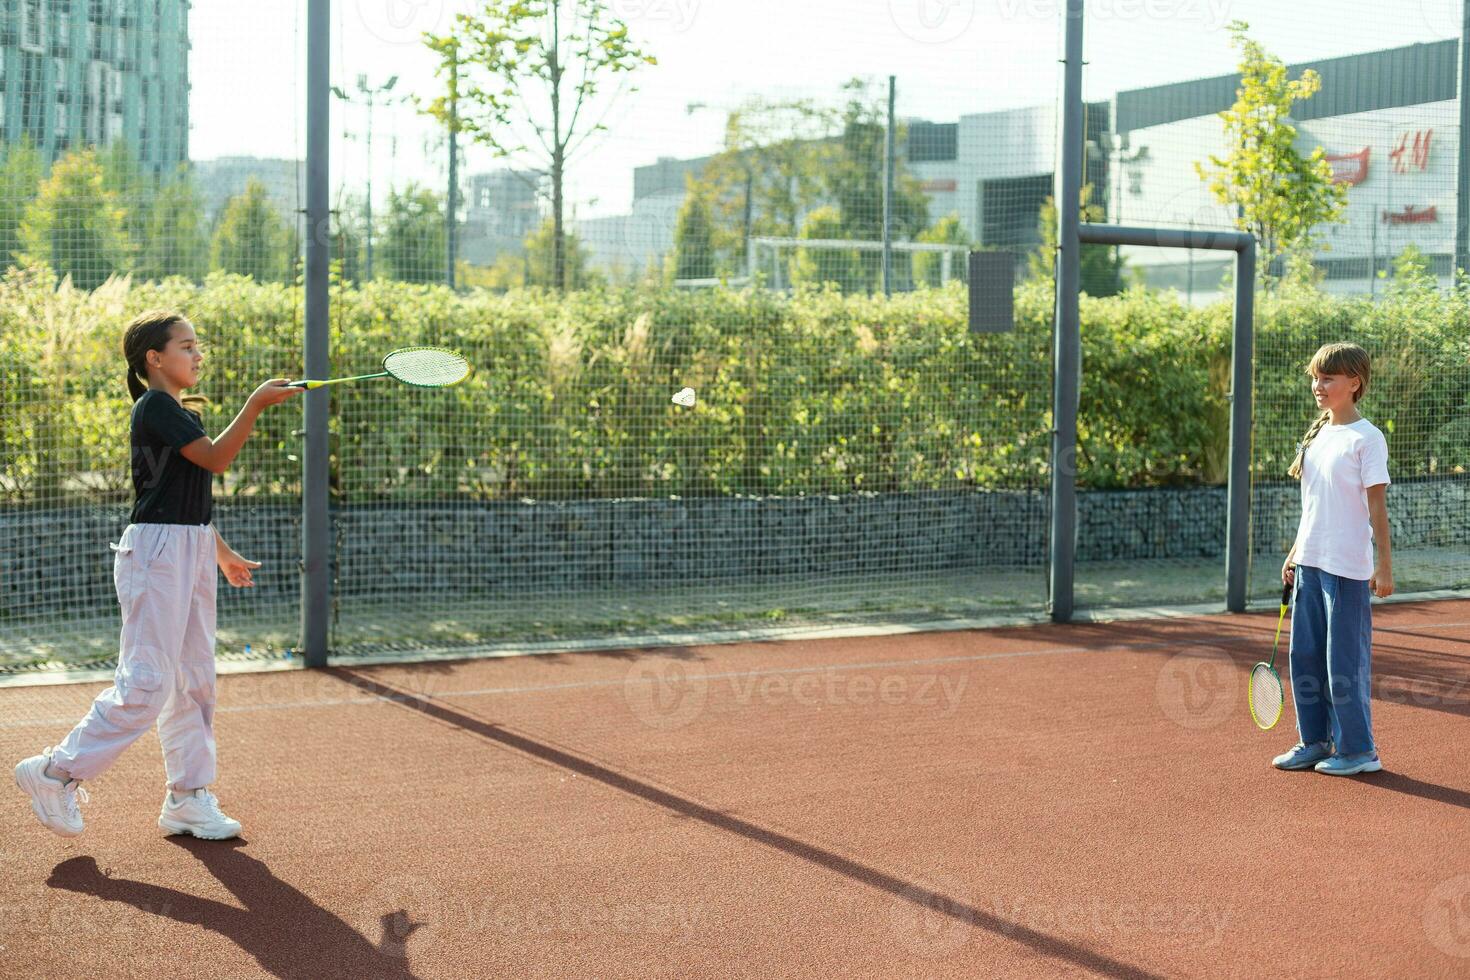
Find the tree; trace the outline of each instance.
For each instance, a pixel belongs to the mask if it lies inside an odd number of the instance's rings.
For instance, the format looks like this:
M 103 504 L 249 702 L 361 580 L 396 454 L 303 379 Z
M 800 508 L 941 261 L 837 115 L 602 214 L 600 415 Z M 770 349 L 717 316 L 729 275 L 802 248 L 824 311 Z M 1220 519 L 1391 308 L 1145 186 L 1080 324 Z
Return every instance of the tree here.
M 870 282 L 858 251 L 853 249 L 826 248 L 804 249 L 796 250 L 789 267 L 791 280 L 795 283 L 835 284 L 845 291 L 866 288 Z M 844 237 L 842 217 L 838 207 L 827 205 L 814 210 L 807 216 L 800 238 L 807 240 L 835 239 Z
M 917 235 L 916 240 L 922 243 L 968 246 L 972 244 L 957 215 L 951 213 Z M 913 255 L 914 281 L 933 287 L 942 286 L 943 260 L 941 255 L 929 252 L 920 252 Z M 951 277 L 964 277 L 967 271 L 965 255 L 959 255 L 951 258 Z
M 22 249 L 20 230 L 24 213 L 37 196 L 40 185 L 45 176 L 44 162 L 28 135 L 22 135 L 20 140 L 0 147 L 0 267 L 14 264 L 19 261 Z
M 144 278 L 159 279 L 176 274 L 197 281 L 202 280 L 209 267 L 210 246 L 203 205 L 186 164 L 180 167 L 174 178 L 161 185 L 148 211 L 149 223 L 140 245 L 137 273 Z
M 843 86 L 849 97 L 842 111 L 839 150 L 823 170 L 827 198 L 837 205 L 841 218 L 840 237 L 872 241 L 882 241 L 886 143 L 886 97 L 875 96 L 866 80 L 854 78 Z M 908 173 L 901 157 L 896 156 L 891 230 L 892 240 L 910 240 L 928 224 L 928 202 L 917 180 Z M 881 275 L 881 252 L 865 252 L 859 257 L 869 283 L 877 283 Z
M 539 228 L 525 239 L 526 254 L 524 258 L 525 284 L 561 290 L 572 290 L 588 288 L 603 284 L 603 277 L 588 268 L 588 258 L 575 234 L 570 232 L 563 233 L 559 249 L 554 238 L 556 225 L 553 218 L 548 218 Z M 556 273 L 558 260 L 562 263 L 561 274 Z
M 1081 247 L 1079 261 L 1079 282 L 1082 292 L 1094 297 L 1105 297 L 1122 292 L 1125 261 L 1113 246 L 1085 244 Z M 1034 279 L 1053 279 L 1055 274 L 1055 259 L 1058 246 L 1058 218 L 1054 198 L 1048 195 L 1039 214 L 1042 242 L 1028 259 L 1029 273 Z M 1104 208 L 1091 202 L 1092 184 L 1082 185 L 1080 196 L 1081 219 L 1086 223 L 1104 220 Z
M 834 237 L 881 241 L 885 183 L 886 105 L 861 78 L 845 83 L 846 102 L 836 109 L 809 99 L 779 100 L 752 99 L 728 114 L 723 150 L 704 165 L 698 184 L 711 202 L 715 226 L 712 238 L 716 253 L 746 255 L 751 236 L 793 237 L 803 233 L 803 223 L 814 209 L 831 204 L 840 216 L 836 225 L 827 224 Z M 927 199 L 900 159 L 896 160 L 893 238 L 909 239 L 927 225 Z M 848 283 L 855 288 L 863 279 L 876 284 L 881 266 L 881 252 L 864 253 L 857 262 L 866 271 Z
M 386 213 L 382 222 L 382 236 L 379 253 L 389 276 L 400 281 L 419 283 L 436 283 L 444 281 L 443 267 L 446 245 L 443 197 L 411 181 L 402 191 L 390 190 Z
M 825 192 L 824 170 L 836 151 L 830 140 L 836 126 L 836 114 L 809 99 L 773 100 L 753 98 L 727 115 L 723 150 L 710 159 L 699 175 L 699 187 L 712 203 L 715 222 L 712 238 L 716 251 L 748 255 L 748 239 L 757 236 L 794 237 L 799 233 L 803 215 L 822 204 Z
M 294 274 L 295 256 L 292 249 L 293 235 L 270 201 L 265 185 L 253 176 L 248 181 L 244 192 L 229 200 L 218 223 L 212 242 L 211 267 L 216 270 L 248 276 L 259 282 L 284 281 Z
M 53 164 L 50 176 L 40 184 L 38 193 L 23 215 L 19 233 L 24 260 L 47 264 L 60 276 L 70 276 L 75 287 L 95 290 L 111 275 L 128 272 L 131 264 L 131 248 L 125 228 L 125 214 L 116 194 L 106 189 L 102 168 L 95 151 L 88 149 L 67 154 Z
M 1322 85 L 1318 72 L 1308 69 L 1296 80 L 1289 80 L 1285 64 L 1247 36 L 1248 24 L 1236 20 L 1230 27 L 1233 45 L 1241 51 L 1240 82 L 1234 106 L 1221 113 L 1228 150 L 1226 157 L 1209 156 L 1212 172 L 1197 162 L 1195 168 L 1218 202 L 1235 210 L 1237 227 L 1252 232 L 1262 252 L 1258 268 L 1266 276 L 1273 261 L 1288 251 L 1314 247 L 1313 229 L 1322 223 L 1342 221 L 1346 205 L 1346 188 L 1333 182 L 1331 168 L 1320 145 L 1304 157 L 1294 146 L 1299 133 L 1289 117 L 1294 103 L 1312 98 Z
M 344 194 L 339 190 L 331 236 L 332 265 L 341 282 L 357 284 L 363 277 L 366 235 L 363 200 L 355 195 Z
M 694 182 L 690 180 L 687 195 L 679 211 L 674 232 L 675 266 L 674 279 L 707 279 L 716 276 L 716 265 L 713 244 L 713 223 L 708 198 Z
M 607 77 L 626 74 L 657 61 L 633 45 L 625 22 L 610 16 L 605 0 L 480 0 L 477 11 L 457 15 L 451 35 L 430 35 L 425 39 L 453 80 L 450 96 L 434 100 L 428 112 L 505 157 L 533 152 L 551 180 L 553 288 L 564 289 L 569 279 L 564 218 L 565 182 L 569 161 L 590 136 L 607 128 L 586 116 Z M 527 151 L 533 140 L 540 150 Z M 520 137 L 529 128 L 532 140 Z
M 123 213 L 124 226 L 134 254 L 140 254 L 151 230 L 156 182 L 142 172 L 139 160 L 127 139 L 116 139 L 97 152 L 102 171 L 104 188 L 114 195 Z

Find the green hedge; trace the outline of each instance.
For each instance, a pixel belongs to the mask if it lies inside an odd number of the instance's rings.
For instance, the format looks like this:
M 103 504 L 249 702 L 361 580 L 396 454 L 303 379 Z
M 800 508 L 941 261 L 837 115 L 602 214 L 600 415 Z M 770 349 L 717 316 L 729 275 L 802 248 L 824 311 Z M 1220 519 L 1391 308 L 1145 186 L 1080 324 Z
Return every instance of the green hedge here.
M 882 298 L 812 291 L 789 296 L 759 291 L 588 291 L 560 297 L 537 291 L 453 293 L 441 287 L 378 282 L 333 290 L 332 347 L 338 373 L 369 372 L 391 348 L 424 342 L 460 348 L 477 368 L 463 385 L 435 393 L 374 381 L 333 392 L 334 490 L 345 500 L 830 493 L 1040 485 L 1046 479 L 1050 426 L 1051 291 L 1033 284 L 1018 289 L 1016 331 L 975 337 L 965 328 L 965 295 L 959 286 Z M 264 377 L 301 375 L 301 289 L 216 274 L 206 282 L 110 283 L 91 293 L 58 286 L 48 275 L 11 271 L 0 285 L 1 500 L 32 505 L 126 499 L 126 395 L 119 349 L 122 324 L 140 309 L 168 305 L 189 315 L 206 341 L 206 425 L 217 433 Z M 1357 339 L 1374 354 L 1377 374 L 1362 411 L 1388 432 L 1396 477 L 1460 472 L 1470 463 L 1470 315 L 1463 295 L 1397 288 L 1378 302 L 1285 287 L 1258 302 L 1254 462 L 1259 477 L 1278 478 L 1313 411 L 1302 366 L 1318 344 L 1330 339 Z M 1228 442 L 1229 307 L 1186 308 L 1169 296 L 1138 291 L 1084 302 L 1079 485 L 1097 488 L 1222 482 Z M 289 496 L 299 488 L 299 403 L 267 412 L 219 494 Z M 701 394 L 693 412 L 671 405 L 669 395 L 686 384 Z

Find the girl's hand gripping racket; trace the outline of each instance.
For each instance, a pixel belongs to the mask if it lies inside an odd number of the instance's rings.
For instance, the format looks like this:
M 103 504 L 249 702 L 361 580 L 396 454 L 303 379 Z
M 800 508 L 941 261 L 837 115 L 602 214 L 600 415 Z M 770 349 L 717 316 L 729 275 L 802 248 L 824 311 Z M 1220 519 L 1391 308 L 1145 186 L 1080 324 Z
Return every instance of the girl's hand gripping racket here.
M 327 380 L 302 380 L 290 382 L 286 386 L 311 390 L 328 385 L 382 377 L 392 377 L 410 386 L 432 388 L 449 386 L 461 381 L 471 372 L 468 363 L 462 355 L 450 349 L 420 346 L 395 350 L 384 356 L 382 372 Z
M 1283 587 L 1278 624 L 1270 662 L 1257 662 L 1251 670 L 1248 698 L 1251 715 L 1258 727 L 1264 730 L 1272 728 L 1280 718 L 1284 704 L 1284 692 L 1279 674 L 1274 667 L 1284 617 L 1291 602 L 1292 585 L 1288 584 Z

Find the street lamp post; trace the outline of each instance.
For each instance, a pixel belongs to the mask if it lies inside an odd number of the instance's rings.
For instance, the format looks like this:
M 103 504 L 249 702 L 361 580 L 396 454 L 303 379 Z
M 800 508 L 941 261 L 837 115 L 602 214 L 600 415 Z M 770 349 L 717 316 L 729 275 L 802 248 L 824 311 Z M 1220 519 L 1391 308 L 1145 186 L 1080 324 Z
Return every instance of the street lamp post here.
M 334 96 L 349 103 L 365 105 L 367 110 L 366 133 L 366 163 L 365 242 L 365 279 L 369 281 L 373 278 L 373 227 L 372 204 L 372 153 L 373 111 L 379 95 L 385 95 L 394 88 L 398 79 L 397 75 L 390 76 L 381 86 L 374 87 L 369 85 L 366 73 L 357 75 L 357 87 L 358 97 L 351 96 L 338 86 L 333 86 L 331 90 Z M 392 104 L 385 100 L 385 104 Z

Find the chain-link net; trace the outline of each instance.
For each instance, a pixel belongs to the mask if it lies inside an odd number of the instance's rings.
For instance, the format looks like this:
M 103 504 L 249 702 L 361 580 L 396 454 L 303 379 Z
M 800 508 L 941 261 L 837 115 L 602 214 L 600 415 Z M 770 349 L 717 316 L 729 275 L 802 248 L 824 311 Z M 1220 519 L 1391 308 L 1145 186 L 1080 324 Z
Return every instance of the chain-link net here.
M 777 626 L 1039 611 L 1046 602 L 1056 158 L 1061 4 L 897 1 L 868 4 L 620 0 L 500 5 L 450 1 L 413 4 L 338 3 L 331 10 L 332 376 L 373 373 L 393 349 L 424 344 L 463 351 L 475 370 L 455 388 L 421 391 L 380 380 L 331 388 L 332 648 L 339 653 Z M 4 156 L 0 177 L 4 412 L 0 422 L 6 543 L 0 605 L 0 659 L 7 663 L 106 657 L 117 641 L 106 544 L 125 524 L 129 500 L 121 329 L 137 311 L 162 306 L 186 313 L 207 344 L 205 426 L 217 434 L 261 379 L 302 376 L 301 226 L 306 45 L 300 5 L 268 0 L 243 8 L 169 0 L 22 0 L 0 13 Z M 1182 0 L 1087 5 L 1083 219 L 1129 225 L 1254 230 L 1263 240 L 1257 292 L 1251 596 L 1270 597 L 1300 506 L 1285 469 L 1314 412 L 1302 368 L 1321 342 L 1357 339 L 1374 355 L 1374 380 L 1361 408 L 1390 441 L 1395 572 L 1400 592 L 1470 584 L 1466 293 L 1454 290 L 1459 7 L 1448 0 L 1423 0 L 1397 18 L 1362 0 L 1332 8 Z M 1077 602 L 1081 607 L 1223 599 L 1231 272 L 1223 253 L 1089 246 L 1083 250 Z M 279 652 L 294 644 L 299 614 L 301 402 L 270 411 L 216 490 L 217 525 L 238 551 L 265 562 L 253 591 L 221 589 L 220 654 Z M 1260 201 L 1226 127 L 1248 55 L 1259 63 L 1263 98 L 1316 72 L 1284 110 L 1245 112 L 1296 127 L 1271 145 L 1307 192 Z M 975 250 L 1008 254 L 1016 285 L 1010 330 L 971 331 L 966 261 Z
M 1453 291 L 1459 140 L 1457 84 L 1462 5 L 1446 0 L 1421 0 L 1388 17 L 1379 5 L 1351 2 L 1325 7 L 1255 3 L 1088 4 L 1088 97 L 1109 100 L 1115 116 L 1087 152 L 1097 198 L 1106 203 L 1092 218 L 1131 226 L 1252 230 L 1260 245 L 1255 324 L 1251 596 L 1273 595 L 1300 516 L 1300 488 L 1285 473 L 1316 414 L 1305 366 L 1322 343 L 1354 340 L 1373 358 L 1373 381 L 1358 408 L 1387 436 L 1393 485 L 1389 495 L 1396 589 L 1411 592 L 1469 586 L 1466 390 L 1470 361 L 1463 291 Z M 1144 290 L 1084 312 L 1081 484 L 1116 492 L 1113 506 L 1083 509 L 1078 594 L 1139 602 L 1222 599 L 1230 348 L 1228 313 L 1233 281 L 1230 253 L 1124 247 L 1113 252 L 1124 280 Z M 1135 571 L 1134 557 L 1174 573 L 1169 582 Z M 1101 553 L 1116 539 L 1130 541 L 1123 565 Z M 1122 332 L 1102 325 L 1124 316 Z
M 434 343 L 463 351 L 475 369 L 463 384 L 442 392 L 333 391 L 335 564 L 333 650 L 345 651 L 904 619 L 1041 609 L 1045 605 L 1050 295 L 1039 281 L 1024 298 L 1010 333 L 971 334 L 964 280 L 971 246 L 1012 250 L 1022 280 L 1051 178 L 1055 111 L 1030 109 L 1055 93 L 1055 60 L 1025 57 L 1013 62 L 1015 118 L 1036 141 L 1020 154 L 996 140 L 969 93 L 982 82 L 969 57 L 979 39 L 930 34 L 904 5 L 722 8 L 702 3 L 560 4 L 557 21 L 486 17 L 483 8 L 446 8 L 405 28 L 391 68 L 373 66 L 378 38 L 345 28 L 342 55 L 360 130 L 372 98 L 375 132 L 414 132 L 390 165 L 359 142 L 341 144 L 343 174 L 397 166 L 399 190 L 376 196 L 379 270 L 334 294 L 334 353 L 342 371 L 366 370 L 388 346 Z M 448 129 L 461 121 L 455 294 L 406 285 L 445 281 L 445 241 L 429 228 L 411 250 L 395 229 L 417 215 L 442 215 L 448 192 Z M 549 61 L 551 37 L 583 59 L 556 93 L 549 77 L 493 71 L 502 54 L 456 12 L 524 40 L 523 65 Z M 982 210 L 980 172 L 1010 181 Z M 816 57 L 821 70 L 801 74 L 761 68 Z M 955 60 L 944 72 L 925 67 L 939 52 Z M 585 53 L 617 31 L 626 25 L 626 40 Z M 1029 180 L 1030 198 L 1011 200 L 1012 184 Z M 888 73 L 896 75 L 891 148 Z M 692 406 L 672 401 L 686 386 L 696 392 Z M 760 49 L 757 60 L 714 53 Z

